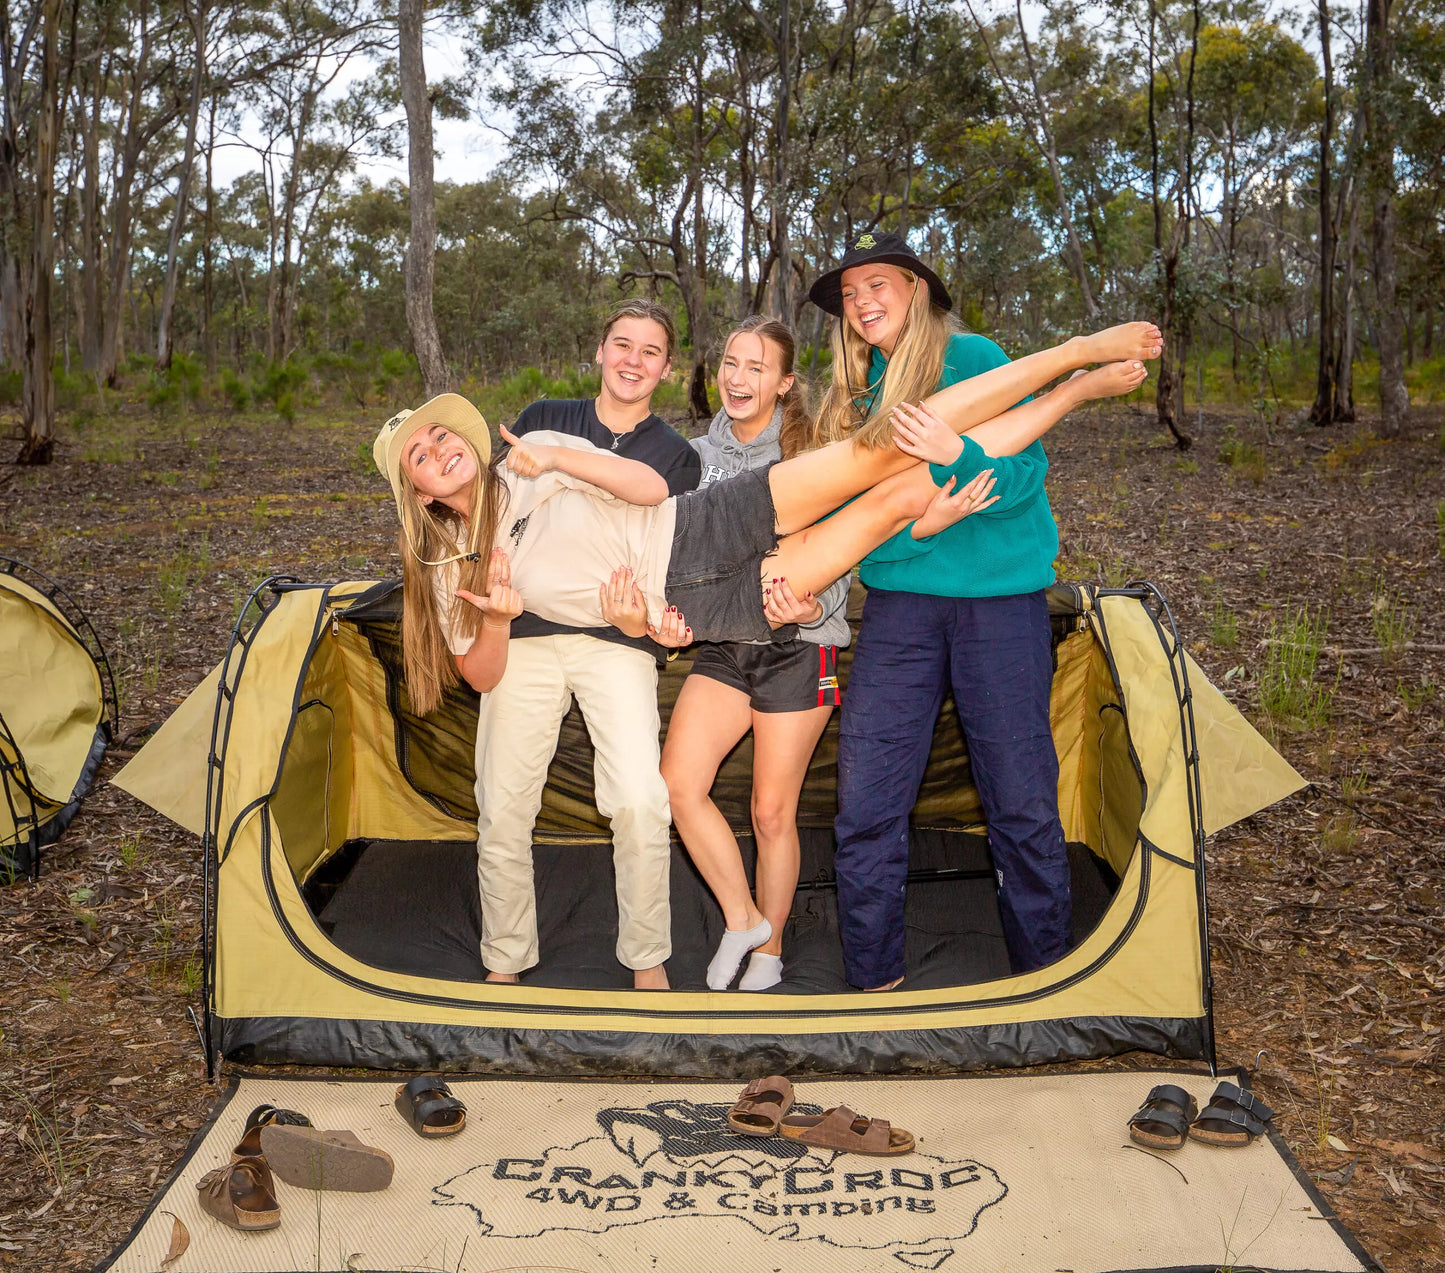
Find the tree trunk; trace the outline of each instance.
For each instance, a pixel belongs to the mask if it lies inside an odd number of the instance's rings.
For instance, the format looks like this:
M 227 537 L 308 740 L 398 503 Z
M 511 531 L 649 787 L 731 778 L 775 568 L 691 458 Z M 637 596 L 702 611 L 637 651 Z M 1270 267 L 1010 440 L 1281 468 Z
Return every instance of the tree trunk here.
M 1193 440 L 1179 428 L 1182 393 L 1184 331 L 1178 312 L 1178 266 L 1180 255 L 1180 236 L 1187 221 L 1187 191 L 1166 249 L 1163 234 L 1163 207 L 1159 187 L 1160 164 L 1154 78 L 1154 63 L 1157 10 L 1150 0 L 1148 55 L 1148 121 L 1150 138 L 1154 249 L 1161 308 L 1160 325 L 1164 338 L 1164 350 L 1159 363 L 1156 385 L 1156 414 L 1159 422 L 1168 428 L 1180 450 L 1189 450 Z
M 178 282 L 178 256 L 180 240 L 189 206 L 189 193 L 196 152 L 200 108 L 206 76 L 206 0 L 198 0 L 194 14 L 187 14 L 195 39 L 196 49 L 190 91 L 183 159 L 178 177 L 176 201 L 168 237 L 166 267 L 157 327 L 156 362 L 159 368 L 169 368 L 172 357 L 171 329 Z
M 60 0 L 43 0 L 40 101 L 35 130 L 35 190 L 30 293 L 28 300 L 23 379 L 23 412 L 24 440 L 17 464 L 48 464 L 53 456 L 55 432 L 55 396 L 51 305 L 55 254 L 54 217 L 55 190 L 54 185 L 59 117 L 58 92 L 59 69 L 57 52 Z
M 122 323 L 131 263 L 130 257 L 135 209 L 131 195 L 148 138 L 141 123 L 152 38 L 149 28 L 143 25 L 140 42 L 131 72 L 126 128 L 115 179 L 111 212 L 114 224 L 105 276 L 105 292 L 102 306 L 97 379 L 109 386 L 115 385 L 122 351 Z M 151 119 L 145 127 L 154 128 L 157 122 Z
M 1403 318 L 1399 302 L 1395 245 L 1395 211 L 1396 185 L 1392 109 L 1388 100 L 1391 79 L 1392 41 L 1389 22 L 1392 0 L 1367 0 L 1366 43 L 1367 92 L 1365 97 L 1367 129 L 1368 182 L 1371 206 L 1371 259 L 1375 288 L 1375 335 L 1380 364 L 1381 436 L 1398 437 L 1410 405 L 1404 377 L 1403 344 Z
M 1336 422 L 1336 342 L 1334 300 L 1336 233 L 1331 195 L 1331 150 L 1333 119 L 1333 87 L 1331 46 L 1327 0 L 1318 0 L 1318 14 L 1323 64 L 1324 86 L 1323 117 L 1320 130 L 1318 191 L 1320 262 L 1319 344 L 1316 397 L 1308 417 L 1311 423 L 1322 426 Z
M 437 229 L 434 190 L 432 104 L 427 89 L 424 64 L 423 23 L 425 0 L 399 0 L 399 66 L 402 96 L 408 123 L 410 238 L 405 257 L 406 300 L 405 307 L 407 322 L 423 380 L 424 392 L 428 399 L 446 390 L 449 380 L 434 312 L 434 270 Z
M 693 368 L 689 400 L 694 420 L 708 420 L 712 413 L 707 391 L 711 330 L 707 293 L 707 227 L 705 213 L 706 184 L 704 171 L 706 91 L 704 77 L 706 51 L 703 42 L 704 20 L 701 0 L 696 0 L 694 34 L 696 40 L 692 137 L 691 174 L 693 205 L 693 260 L 685 293 L 693 352 Z
M 784 323 L 791 325 L 794 320 L 794 291 L 788 203 L 790 179 L 789 160 L 789 126 L 791 107 L 791 37 L 790 20 L 791 0 L 781 0 L 776 42 L 778 57 L 778 82 L 776 106 L 776 132 L 772 194 L 775 284 L 773 291 L 775 315 Z
M 213 273 L 213 209 L 214 205 L 213 160 L 215 145 L 215 128 L 216 96 L 212 93 L 208 117 L 208 142 L 206 152 L 206 204 L 203 235 L 202 305 L 201 312 L 201 341 L 208 375 L 214 374 L 216 367 L 216 345 L 213 326 L 214 286 Z
M 80 237 L 81 285 L 78 306 L 78 332 L 83 369 L 98 380 L 100 364 L 100 335 L 102 327 L 102 267 L 99 148 L 105 85 L 109 77 L 108 64 L 96 67 L 82 134 L 82 186 L 80 198 Z
M 1048 162 L 1061 222 L 1065 231 L 1068 259 L 1080 291 L 1088 323 L 1092 326 L 1097 322 L 1098 310 L 1092 292 L 1080 240 L 1076 230 L 1062 178 L 1056 143 L 1039 82 L 1022 12 L 1022 0 L 1016 0 L 1019 36 L 1023 47 L 1038 116 L 1043 151 Z
M 1358 180 L 1352 180 L 1352 190 L 1347 217 L 1345 278 L 1342 293 L 1342 339 L 1337 353 L 1335 373 L 1335 420 L 1344 423 L 1353 422 L 1356 418 L 1353 396 L 1353 365 L 1356 349 L 1356 279 L 1359 250 Z
M 25 225 L 26 201 L 26 180 L 22 174 L 19 141 L 20 104 L 28 79 L 27 70 L 36 14 L 18 30 L 11 22 L 15 16 L 9 4 L 0 13 L 0 53 L 3 57 L 3 108 L 0 112 L 0 216 L 17 229 Z M 0 354 L 8 367 L 26 367 L 26 267 L 24 242 L 14 242 L 10 233 L 0 233 Z

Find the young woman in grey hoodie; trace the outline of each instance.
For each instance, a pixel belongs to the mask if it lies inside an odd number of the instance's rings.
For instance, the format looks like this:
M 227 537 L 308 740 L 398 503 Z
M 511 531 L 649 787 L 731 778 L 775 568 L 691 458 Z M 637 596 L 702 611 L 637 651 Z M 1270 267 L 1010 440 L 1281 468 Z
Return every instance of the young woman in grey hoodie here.
M 809 761 L 833 708 L 841 701 L 835 653 L 851 639 L 845 611 L 851 575 L 845 575 L 819 595 L 795 595 L 785 578 L 772 579 L 766 602 L 770 620 L 797 625 L 797 638 L 781 642 L 700 644 L 673 713 L 661 761 L 675 824 L 692 859 L 722 906 L 727 930 L 707 971 L 709 988 L 726 990 L 751 952 L 739 989 L 764 990 L 782 980 L 782 938 L 799 875 L 798 801 Z M 705 436 L 690 440 L 702 461 L 700 487 L 758 469 L 830 440 L 818 437 L 794 371 L 795 341 L 791 330 L 778 321 L 754 316 L 732 331 L 725 345 L 717 382 L 723 405 Z M 757 848 L 757 896 L 750 891 L 737 839 L 709 795 L 721 762 L 751 728 L 754 735 L 752 815 Z

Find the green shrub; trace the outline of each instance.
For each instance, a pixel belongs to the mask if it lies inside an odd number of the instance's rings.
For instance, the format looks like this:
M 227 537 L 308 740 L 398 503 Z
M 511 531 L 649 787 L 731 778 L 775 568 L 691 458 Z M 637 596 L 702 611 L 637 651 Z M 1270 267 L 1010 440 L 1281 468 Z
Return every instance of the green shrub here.
M 179 352 L 173 355 L 170 366 L 164 369 L 152 368 L 147 401 L 152 408 L 176 405 L 185 406 L 199 401 L 202 387 L 202 368 L 198 360 L 190 355 Z
M 11 406 L 18 405 L 21 401 L 23 390 L 23 375 L 21 371 L 7 369 L 0 372 L 0 406 Z
M 294 357 L 284 362 L 263 367 L 259 379 L 253 379 L 253 395 L 256 399 L 271 402 L 280 416 L 289 422 L 294 421 L 298 407 L 307 405 L 307 389 L 310 377 L 309 369 L 300 358 Z
M 1316 674 L 1328 627 L 1328 612 L 1322 607 L 1311 615 L 1307 602 L 1296 609 L 1288 609 L 1282 621 L 1272 619 L 1264 664 L 1259 677 L 1259 699 L 1261 708 L 1276 727 L 1312 730 L 1327 724 L 1331 716 L 1334 688 L 1317 685 Z
M 234 411 L 240 412 L 250 405 L 252 394 L 249 383 L 229 368 L 223 368 L 221 374 L 221 390 Z
M 1212 644 L 1220 649 L 1234 649 L 1238 644 L 1238 628 L 1237 615 L 1218 597 L 1215 602 L 1211 618 L 1209 638 Z
M 392 407 L 400 405 L 405 401 L 418 398 L 420 394 L 420 372 L 414 355 L 401 350 L 392 349 L 381 351 L 375 363 L 377 369 L 373 381 L 375 392 L 385 406 Z
M 57 360 L 53 370 L 57 405 L 64 409 L 73 409 L 89 394 L 95 394 L 94 380 L 78 368 L 70 373 L 66 371 L 62 360 Z
M 1220 445 L 1218 458 L 1234 472 L 1246 477 L 1258 484 L 1269 471 L 1263 448 L 1235 437 L 1234 426 L 1230 424 Z

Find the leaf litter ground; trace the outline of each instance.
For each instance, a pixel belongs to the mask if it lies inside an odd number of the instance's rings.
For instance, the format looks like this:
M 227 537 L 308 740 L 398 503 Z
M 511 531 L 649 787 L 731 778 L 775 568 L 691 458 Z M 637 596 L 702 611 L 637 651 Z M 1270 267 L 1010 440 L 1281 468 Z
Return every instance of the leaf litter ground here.
M 1445 1020 L 1445 427 L 1437 414 L 1419 414 L 1402 440 L 1378 441 L 1363 423 L 1324 431 L 1211 412 L 1196 424 L 1197 446 L 1179 454 L 1140 408 L 1111 408 L 1076 414 L 1051 439 L 1050 497 L 1061 528 L 1061 576 L 1115 584 L 1145 576 L 1162 588 L 1190 649 L 1212 677 L 1313 784 L 1304 792 L 1213 838 L 1208 851 L 1220 1064 L 1250 1066 L 1290 1146 L 1348 1225 L 1392 1273 L 1445 1269 L 1445 1091 L 1440 1023 Z M 186 1008 L 198 1005 L 199 845 L 192 837 L 106 783 L 155 722 L 162 721 L 220 658 L 240 604 L 262 577 L 283 572 L 314 581 L 396 575 L 391 501 L 366 459 L 376 420 L 316 415 L 298 422 L 194 414 L 166 420 L 123 410 L 63 439 L 48 469 L 0 468 L 0 546 L 60 580 L 85 607 L 108 646 L 121 688 L 122 734 L 80 816 L 48 855 L 42 881 L 0 889 L 0 1269 L 88 1269 L 125 1235 L 215 1099 Z M 1315 666 L 1283 670 L 1281 653 L 1304 642 Z M 1137 1055 L 1101 1066 L 1152 1064 Z

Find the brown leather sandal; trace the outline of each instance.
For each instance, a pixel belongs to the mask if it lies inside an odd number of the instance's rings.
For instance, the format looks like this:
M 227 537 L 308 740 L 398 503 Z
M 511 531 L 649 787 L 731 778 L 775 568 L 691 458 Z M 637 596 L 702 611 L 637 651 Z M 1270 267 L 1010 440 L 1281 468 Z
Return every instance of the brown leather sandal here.
M 859 1116 L 848 1107 L 840 1105 L 820 1116 L 796 1115 L 785 1117 L 780 1121 L 779 1132 L 786 1138 L 823 1148 L 874 1156 L 897 1156 L 914 1152 L 915 1137 L 904 1129 L 893 1129 L 887 1120 Z
M 792 1106 L 794 1098 L 793 1086 L 787 1078 L 777 1075 L 750 1081 L 726 1116 L 727 1125 L 734 1131 L 751 1136 L 772 1136 L 778 1133 L 780 1121 Z
M 264 1158 L 244 1157 L 204 1174 L 197 1182 L 200 1204 L 203 1210 L 231 1228 L 246 1231 L 270 1230 L 280 1226 L 280 1214 L 271 1173 Z
M 260 1140 L 265 1156 L 276 1176 L 289 1185 L 312 1190 L 363 1192 L 384 1189 L 392 1182 L 394 1165 L 391 1156 L 384 1151 L 364 1144 L 355 1134 L 347 1130 L 325 1131 L 310 1127 L 273 1124 L 261 1127 Z

